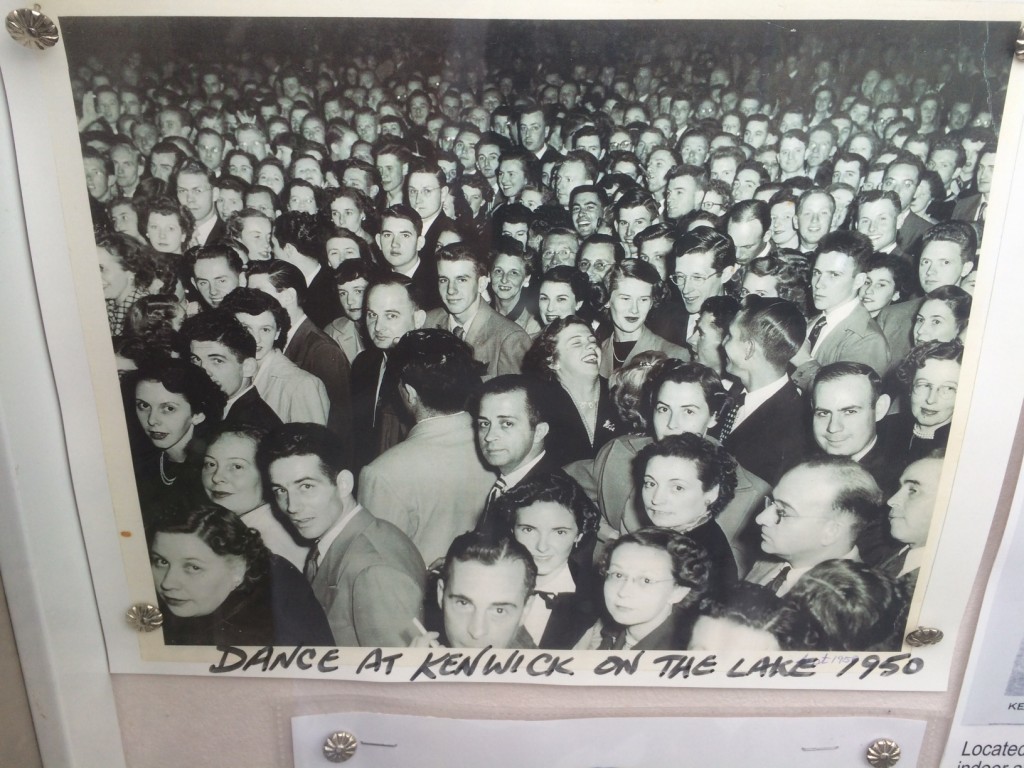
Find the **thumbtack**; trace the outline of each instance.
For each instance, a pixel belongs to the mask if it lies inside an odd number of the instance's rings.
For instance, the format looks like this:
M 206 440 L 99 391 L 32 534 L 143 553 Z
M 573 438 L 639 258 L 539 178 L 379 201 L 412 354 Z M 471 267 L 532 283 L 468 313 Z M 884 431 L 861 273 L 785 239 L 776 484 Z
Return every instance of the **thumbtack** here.
M 59 34 L 56 26 L 51 19 L 40 11 L 40 7 L 37 3 L 32 9 L 24 8 L 11 11 L 6 18 L 6 28 L 10 36 L 17 42 L 26 47 L 41 50 L 55 46 L 59 40 Z

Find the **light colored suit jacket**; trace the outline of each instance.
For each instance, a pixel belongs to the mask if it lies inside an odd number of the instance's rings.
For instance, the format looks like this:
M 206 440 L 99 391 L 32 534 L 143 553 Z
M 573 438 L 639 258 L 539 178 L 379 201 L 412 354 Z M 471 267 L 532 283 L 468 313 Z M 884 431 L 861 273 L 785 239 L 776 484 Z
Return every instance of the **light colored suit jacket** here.
M 825 365 L 836 362 L 859 362 L 869 365 L 883 378 L 890 366 L 890 354 L 887 341 L 880 327 L 863 305 L 858 302 L 852 313 L 838 323 L 821 342 L 814 354 L 814 359 L 800 365 L 791 377 L 795 384 L 804 392 L 808 391 L 818 370 Z M 813 321 L 808 323 L 809 328 Z
M 488 379 L 498 375 L 520 373 L 523 357 L 533 341 L 523 328 L 516 323 L 502 316 L 481 300 L 478 312 L 468 329 L 464 340 L 473 348 L 474 359 L 486 366 L 484 378 Z M 448 329 L 448 313 L 443 308 L 430 311 L 427 316 L 426 327 Z
M 924 301 L 924 298 L 914 298 L 886 306 L 878 314 L 876 320 L 885 336 L 890 349 L 891 365 L 894 366 L 904 359 L 913 346 L 913 329 L 917 314 Z
M 284 423 L 308 422 L 326 425 L 330 408 L 330 402 L 323 382 L 316 376 L 303 370 L 293 363 L 280 351 L 270 353 L 262 362 L 253 383 L 261 396 Z
M 689 350 L 668 341 L 659 336 L 645 326 L 642 330 L 640 337 L 621 365 L 627 364 L 640 353 L 650 351 L 659 351 L 664 353 L 669 357 L 688 362 L 693 358 Z M 614 336 L 611 336 L 601 343 L 601 350 L 602 354 L 599 371 L 601 375 L 607 378 L 611 376 L 615 368 L 614 353 Z
M 454 414 L 435 417 L 417 423 L 402 442 L 387 450 L 364 468 L 360 474 L 358 496 L 361 503 L 382 519 L 391 522 L 411 538 L 428 564 L 444 556 L 455 537 L 475 528 L 496 475 L 484 466 L 478 458 L 471 416 L 465 411 Z
M 421 620 L 426 570 L 418 551 L 409 539 L 392 525 L 376 518 L 365 509 L 361 509 L 345 526 L 326 552 L 321 554 L 319 568 L 311 583 L 314 594 L 326 612 L 336 645 L 346 647 L 406 647 L 416 634 L 413 618 Z

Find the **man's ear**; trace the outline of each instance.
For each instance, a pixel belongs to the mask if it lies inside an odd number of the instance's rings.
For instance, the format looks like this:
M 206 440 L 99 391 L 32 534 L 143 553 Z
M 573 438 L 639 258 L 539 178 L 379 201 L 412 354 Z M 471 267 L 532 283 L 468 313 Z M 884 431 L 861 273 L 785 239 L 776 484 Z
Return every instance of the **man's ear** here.
M 355 482 L 353 474 L 350 470 L 345 469 L 339 472 L 335 479 L 335 483 L 338 495 L 343 497 L 351 495 L 353 493 Z
M 424 310 L 418 309 L 414 311 L 413 318 L 414 329 L 419 329 L 423 327 L 426 321 L 426 311 Z
M 238 275 L 239 281 L 239 287 L 247 287 L 247 275 L 244 271 Z
M 413 386 L 405 382 L 400 382 L 399 388 L 402 398 L 410 407 L 419 402 L 418 392 Z
M 483 277 L 478 277 L 478 292 L 481 296 L 485 295 L 488 289 L 490 282 L 490 278 L 486 276 L 481 276 Z
M 734 265 L 723 268 L 721 275 L 721 280 L 723 284 L 728 282 L 732 277 L 736 271 L 738 265 Z
M 417 239 L 417 252 L 421 251 L 424 247 L 425 243 L 425 237 L 422 233 Z
M 381 238 L 379 234 L 378 234 L 374 236 L 374 239 L 378 246 L 378 248 L 382 248 Z
M 438 578 L 437 585 L 437 601 L 439 609 L 443 611 L 444 589 L 444 582 L 442 578 Z
M 867 273 L 862 272 L 855 275 L 854 286 L 855 290 L 859 292 L 859 291 L 864 285 L 867 279 Z
M 242 365 L 243 378 L 251 379 L 255 377 L 258 369 L 256 360 L 254 357 L 244 358 Z
M 539 421 L 536 427 L 533 439 L 533 443 L 535 446 L 542 445 L 550 430 L 549 422 Z
M 891 397 L 887 394 L 883 394 L 879 396 L 874 408 L 875 421 L 880 422 L 887 414 L 891 406 Z

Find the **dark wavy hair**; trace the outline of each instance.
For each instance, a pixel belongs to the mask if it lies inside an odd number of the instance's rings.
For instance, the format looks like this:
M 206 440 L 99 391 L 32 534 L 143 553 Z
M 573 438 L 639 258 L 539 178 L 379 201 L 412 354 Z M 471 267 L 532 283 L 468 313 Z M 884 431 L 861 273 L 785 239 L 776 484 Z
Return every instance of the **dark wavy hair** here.
M 585 538 L 581 540 L 581 548 L 589 538 L 591 545 L 598 529 L 600 513 L 595 505 L 576 482 L 562 472 L 547 474 L 542 474 L 513 486 L 498 498 L 494 506 L 494 513 L 496 517 L 496 531 L 501 535 L 513 536 L 518 511 L 537 502 L 548 502 L 560 505 L 569 511 L 575 519 L 579 532 Z
M 690 588 L 690 592 L 678 604 L 677 608 L 686 608 L 699 603 L 708 587 L 711 565 L 707 552 L 685 535 L 668 528 L 647 527 L 625 534 L 608 545 L 603 555 L 600 572 L 604 577 L 616 549 L 626 544 L 634 544 L 663 551 L 669 555 L 671 562 L 671 572 L 676 585 Z
M 737 481 L 736 473 L 737 467 L 736 460 L 723 448 L 698 435 L 686 433 L 668 436 L 643 447 L 633 461 L 635 488 L 641 488 L 648 463 L 655 457 L 670 457 L 693 462 L 703 491 L 708 491 L 717 486 L 719 490 L 718 498 L 707 507 L 712 516 L 717 516 L 734 498 Z
M 182 359 L 166 359 L 157 364 L 145 366 L 136 371 L 130 380 L 130 391 L 134 400 L 135 387 L 141 382 L 148 381 L 159 383 L 170 392 L 182 396 L 188 403 L 193 413 L 202 413 L 205 417 L 204 430 L 208 430 L 220 421 L 227 397 L 202 368 Z
M 108 233 L 97 239 L 96 245 L 104 250 L 127 272 L 133 276 L 133 282 L 136 288 L 147 289 L 156 277 L 156 267 L 149 248 L 130 236 L 119 233 Z
M 674 358 L 669 358 L 655 364 L 645 386 L 643 401 L 643 407 L 648 426 L 653 427 L 654 409 L 662 387 L 667 383 L 691 383 L 699 385 L 704 395 L 709 411 L 713 415 L 719 413 L 726 401 L 726 391 L 718 374 L 710 368 L 702 364 L 694 362 L 684 362 Z
M 251 589 L 268 574 L 270 565 L 270 553 L 257 530 L 247 527 L 237 515 L 213 503 L 192 503 L 187 505 L 181 502 L 164 504 L 155 514 L 153 522 L 147 529 L 148 544 L 151 549 L 158 534 L 193 534 L 203 541 L 213 552 L 222 557 L 241 557 L 246 563 L 245 577 L 237 590 L 246 591 Z
M 793 611 L 806 621 L 807 632 L 798 650 L 839 651 L 895 650 L 901 648 L 909 597 L 899 582 L 886 574 L 865 564 L 848 560 L 829 560 L 815 566 L 802 576 L 784 598 L 783 612 Z
M 570 315 L 563 318 L 557 318 L 548 325 L 535 340 L 524 356 L 522 367 L 523 372 L 535 375 L 550 381 L 556 381 L 556 375 L 553 368 L 559 336 L 561 332 L 569 326 L 578 325 L 583 326 L 588 333 L 592 333 L 590 325 L 577 315 Z
M 919 370 L 930 360 L 941 360 L 952 361 L 962 364 L 964 347 L 959 338 L 948 342 L 932 341 L 913 347 L 906 357 L 899 364 L 896 370 L 898 380 L 908 387 L 911 385 Z

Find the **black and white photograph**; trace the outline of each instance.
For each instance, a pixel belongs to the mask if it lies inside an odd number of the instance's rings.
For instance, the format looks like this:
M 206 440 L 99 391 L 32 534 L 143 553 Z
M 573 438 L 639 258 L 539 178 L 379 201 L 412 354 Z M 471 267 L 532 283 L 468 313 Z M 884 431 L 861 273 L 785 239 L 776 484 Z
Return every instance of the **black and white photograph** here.
M 860 679 L 919 671 L 904 641 L 927 582 L 959 453 L 980 329 L 997 249 L 986 228 L 997 156 L 1017 24 L 984 21 L 526 20 L 364 18 L 68 17 L 60 19 L 87 196 L 62 201 L 90 211 L 96 283 L 90 301 L 105 304 L 111 365 L 92 376 L 119 394 L 120 409 L 103 415 L 107 446 L 118 446 L 130 503 L 114 506 L 130 581 L 145 586 L 163 620 L 142 654 L 154 660 L 203 661 L 213 673 L 263 667 L 256 649 L 338 649 L 339 667 L 381 669 L 388 654 L 422 680 L 442 674 L 429 659 L 492 659 L 518 673 L 514 650 L 554 659 L 539 682 L 628 682 L 627 677 L 593 678 L 602 658 L 642 664 L 649 677 L 673 679 L 667 659 L 719 660 L 714 677 L 765 679 L 757 659 L 803 660 Z

